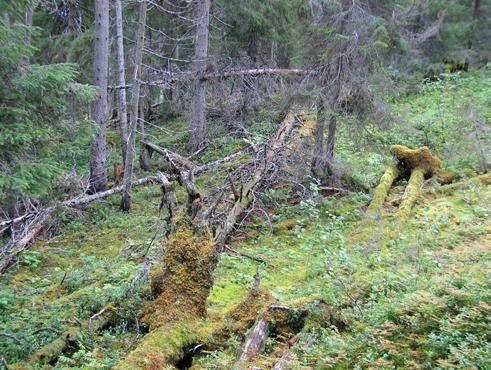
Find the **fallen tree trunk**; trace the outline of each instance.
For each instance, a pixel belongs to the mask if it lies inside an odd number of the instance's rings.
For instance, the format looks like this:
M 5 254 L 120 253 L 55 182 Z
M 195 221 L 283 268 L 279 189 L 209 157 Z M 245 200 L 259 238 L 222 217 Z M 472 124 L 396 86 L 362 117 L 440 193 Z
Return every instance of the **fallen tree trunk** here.
M 397 216 L 401 218 L 406 218 L 409 216 L 411 211 L 421 192 L 421 188 L 423 184 L 424 180 L 425 173 L 424 169 L 417 168 L 412 170 L 409 181 L 406 188 L 403 200 L 399 206 L 397 213 Z
M 389 190 L 396 178 L 400 175 L 400 169 L 396 166 L 392 166 L 387 169 L 381 178 L 379 185 L 375 189 L 373 198 L 367 210 L 367 214 L 371 215 L 375 215 L 380 209 L 382 207 L 386 197 Z
M 211 231 L 215 222 L 213 214 L 210 210 L 215 208 L 220 197 L 206 197 L 205 193 L 196 189 L 193 174 L 200 169 L 180 166 L 170 153 L 164 150 L 162 154 L 179 181 L 185 188 L 188 194 L 188 214 L 181 211 L 172 220 L 172 231 L 166 242 L 164 265 L 152 272 L 152 290 L 156 298 L 144 305 L 142 321 L 149 325 L 151 333 L 156 333 L 162 327 L 177 327 L 185 321 L 199 321 L 207 315 L 207 299 L 213 284 L 213 274 L 218 261 L 219 254 L 233 231 L 241 214 L 250 206 L 254 198 L 253 194 L 274 171 L 281 166 L 282 153 L 288 145 L 298 119 L 290 112 L 280 125 L 276 133 L 271 140 L 257 155 L 256 160 L 241 168 L 242 173 L 236 173 L 238 178 L 247 180 L 234 193 L 234 203 L 230 206 L 227 196 L 221 207 L 222 219 L 212 238 Z M 142 358 L 141 354 L 146 352 L 145 348 L 153 342 L 144 338 L 141 347 L 134 350 L 118 365 L 121 369 L 130 365 L 135 368 L 151 359 Z M 268 318 L 264 317 L 263 321 L 259 320 L 256 326 L 257 335 L 264 337 Z M 250 341 L 247 352 L 253 351 L 263 341 L 259 339 Z M 231 191 L 228 176 L 221 188 L 223 192 Z M 169 186 L 164 191 L 171 191 Z
M 189 160 L 176 153 L 164 148 L 150 142 L 145 141 L 141 141 L 142 145 L 144 145 L 150 149 L 160 154 L 165 157 L 167 161 L 171 162 L 174 167 L 184 168 L 190 170 L 195 168 L 198 166 Z
M 0 262 L 0 274 L 2 274 L 10 267 L 17 255 L 19 255 L 41 231 L 45 226 L 46 222 L 50 217 L 56 208 L 50 208 L 41 213 L 37 215 L 25 230 L 19 240 L 13 240 L 8 243 L 2 248 L 1 255 L 2 258 Z
M 36 212 L 31 212 L 13 219 L 0 222 L 0 227 L 5 229 L 21 223 L 28 224 L 21 233 L 21 237 L 11 241 L 0 250 L 0 274 L 4 273 L 12 263 L 16 256 L 26 249 L 29 244 L 38 236 L 45 226 L 46 222 L 53 213 L 59 207 L 73 207 L 82 205 L 119 193 L 123 191 L 123 186 L 118 186 L 108 190 L 89 195 L 81 195 L 62 202 L 54 206 L 49 207 Z M 248 153 L 249 148 L 244 149 L 225 157 L 199 166 L 176 153 L 148 142 L 143 142 L 145 145 L 161 154 L 173 163 L 174 168 L 186 168 L 188 171 L 192 169 L 193 176 L 207 171 L 217 166 L 234 160 Z M 162 183 L 163 178 L 171 180 L 175 179 L 175 175 L 166 175 L 163 177 L 159 175 L 155 176 L 150 176 L 138 179 L 132 181 L 132 186 L 141 186 L 153 183 Z M 186 182 L 188 177 L 183 177 Z M 193 199 L 197 199 L 196 195 Z
M 176 74 L 169 74 L 165 79 L 150 81 L 142 81 L 140 85 L 155 86 L 171 86 L 171 83 L 191 81 L 198 79 L 205 81 L 222 79 L 234 77 L 248 76 L 273 75 L 283 75 L 300 76 L 310 74 L 311 70 L 276 68 L 256 68 L 258 69 L 236 70 L 205 74 L 200 76 L 192 72 L 187 72 Z M 107 87 L 109 90 L 124 89 L 132 88 L 133 84 L 127 84 L 125 85 L 120 85 Z
M 261 162 L 256 168 L 252 175 L 251 179 L 241 187 L 239 196 L 236 200 L 233 206 L 228 213 L 222 225 L 217 231 L 214 241 L 219 253 L 223 248 L 227 239 L 235 226 L 237 219 L 244 210 L 249 207 L 252 200 L 252 193 L 254 189 L 261 181 L 264 174 L 271 170 L 274 165 L 273 159 L 279 150 L 286 145 L 297 121 L 296 117 L 290 112 L 285 118 L 272 141 L 271 145 L 266 151 Z

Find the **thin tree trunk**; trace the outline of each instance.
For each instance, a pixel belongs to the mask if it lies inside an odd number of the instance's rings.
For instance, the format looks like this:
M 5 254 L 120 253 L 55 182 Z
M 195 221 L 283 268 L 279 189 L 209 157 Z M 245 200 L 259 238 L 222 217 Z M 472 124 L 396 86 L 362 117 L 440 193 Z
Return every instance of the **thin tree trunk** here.
M 33 24 L 33 9 L 35 5 L 36 4 L 31 4 L 33 5 L 29 5 L 26 11 L 25 16 L 25 23 L 26 29 L 24 39 L 24 43 L 28 48 L 31 44 L 31 28 Z M 23 60 L 22 61 L 24 65 L 28 65 L 29 63 L 29 56 L 28 54 L 23 56 Z
M 472 30 L 470 33 L 470 37 L 468 43 L 468 48 L 471 49 L 473 45 L 474 38 L 477 28 L 477 23 L 479 16 L 479 11 L 481 0 L 474 0 L 473 2 L 472 15 Z
M 334 157 L 335 141 L 335 137 L 337 126 L 337 119 L 335 114 L 332 114 L 330 118 L 328 127 L 327 148 L 327 152 L 326 157 L 329 168 L 333 165 L 332 164 Z
M 317 119 L 315 135 L 315 144 L 313 156 L 312 171 L 313 175 L 318 178 L 322 178 L 325 174 L 325 149 L 324 142 L 325 120 L 326 119 L 324 102 L 320 101 L 317 107 Z
M 140 125 L 140 156 L 139 158 L 140 162 L 140 166 L 143 170 L 147 171 L 151 171 L 150 153 L 148 147 L 142 143 L 145 141 L 145 121 L 144 108 L 143 104 L 140 104 L 140 121 L 139 119 Z
M 95 18 L 96 36 L 94 46 L 94 60 L 93 65 L 94 83 L 99 89 L 98 95 L 91 108 L 91 117 L 99 129 L 91 144 L 90 153 L 90 179 L 89 192 L 93 193 L 105 190 L 107 186 L 106 155 L 106 129 L 107 107 L 107 90 L 108 68 L 109 34 L 109 0 L 97 0 L 95 3 Z
M 189 144 L 189 149 L 194 152 L 200 149 L 205 145 L 206 137 L 205 106 L 206 102 L 205 87 L 205 82 L 198 78 L 193 81 L 193 93 L 191 107 L 192 111 L 191 116 L 191 124 Z M 200 76 L 205 73 L 208 50 L 209 28 L 209 20 L 210 0 L 198 0 L 198 12 L 196 36 L 196 42 L 193 71 L 195 75 Z
M 122 7 L 121 0 L 115 0 L 116 35 L 117 53 L 117 64 L 118 84 L 122 86 L 126 85 L 125 72 L 124 47 L 123 34 Z M 119 89 L 118 95 L 119 117 L 119 125 L 121 141 L 123 164 L 125 163 L 128 140 L 127 106 L 126 99 L 126 89 Z
M 121 208 L 124 212 L 128 212 L 131 207 L 131 199 L 132 195 L 131 190 L 131 180 L 133 173 L 133 164 L 135 153 L 135 139 L 138 117 L 138 111 L 139 103 L 141 70 L 142 64 L 144 42 L 146 22 L 147 4 L 147 0 L 141 0 L 139 12 L 139 23 L 136 37 L 137 35 L 135 54 L 134 79 L 134 87 L 132 91 L 131 102 L 130 123 L 128 137 L 128 144 L 126 152 L 125 161 L 123 183 L 123 193 L 122 197 Z

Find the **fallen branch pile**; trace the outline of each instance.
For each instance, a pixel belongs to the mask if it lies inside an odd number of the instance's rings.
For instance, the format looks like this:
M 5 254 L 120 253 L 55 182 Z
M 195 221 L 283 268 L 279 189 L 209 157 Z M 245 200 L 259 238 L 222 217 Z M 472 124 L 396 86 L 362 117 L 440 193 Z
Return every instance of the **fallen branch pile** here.
M 221 185 L 213 187 L 216 191 L 209 193 L 204 189 L 198 189 L 194 181 L 197 168 L 181 160 L 166 149 L 151 145 L 152 149 L 163 156 L 169 167 L 169 173 L 187 192 L 187 201 L 185 207 L 180 207 L 176 202 L 170 181 L 162 181 L 163 198 L 161 208 L 167 211 L 166 221 L 172 223 L 171 230 L 166 241 L 164 264 L 152 272 L 152 288 L 155 299 L 144 306 L 142 322 L 150 326 L 151 333 L 164 326 L 172 326 L 177 322 L 198 320 L 207 315 L 207 299 L 213 283 L 213 274 L 219 255 L 226 247 L 227 240 L 233 233 L 243 214 L 253 206 L 258 191 L 273 181 L 278 180 L 284 164 L 288 159 L 292 147 L 291 140 L 295 137 L 294 132 L 302 121 L 290 112 L 280 125 L 275 135 L 256 154 L 254 159 L 242 163 L 228 174 Z M 139 368 L 148 359 L 142 358 L 142 353 L 146 353 L 145 347 L 153 345 L 152 339 L 147 343 L 144 337 L 140 346 L 127 356 L 117 368 Z

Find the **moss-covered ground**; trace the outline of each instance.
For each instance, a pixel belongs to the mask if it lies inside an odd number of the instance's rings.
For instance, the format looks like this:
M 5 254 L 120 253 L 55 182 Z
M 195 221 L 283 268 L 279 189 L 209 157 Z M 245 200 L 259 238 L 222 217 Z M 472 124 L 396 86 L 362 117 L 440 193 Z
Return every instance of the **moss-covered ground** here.
M 140 366 L 160 369 L 186 347 L 204 342 L 204 349 L 194 357 L 193 369 L 228 369 L 237 359 L 250 320 L 244 320 L 244 327 L 225 330 L 231 311 L 248 296 L 258 264 L 264 303 L 274 301 L 281 305 L 307 310 L 311 313 L 294 348 L 295 358 L 291 363 L 291 369 L 332 368 L 349 369 L 438 368 L 491 369 L 489 317 L 491 313 L 490 274 L 490 220 L 491 188 L 474 185 L 445 194 L 426 192 L 406 221 L 394 218 L 394 206 L 386 202 L 381 217 L 376 219 L 363 217 L 372 196 L 365 192 L 355 192 L 343 197 L 321 197 L 313 180 L 308 199 L 288 188 L 270 189 L 262 196 L 271 218 L 250 218 L 247 225 L 231 242 L 231 248 L 264 259 L 264 264 L 232 253 L 223 253 L 214 274 L 214 284 L 208 299 L 208 317 L 191 322 L 183 321 L 171 327 L 160 327 L 145 336 L 145 327 L 139 320 L 142 305 L 151 298 L 149 281 L 134 289 L 129 289 L 154 238 L 153 247 L 162 244 L 161 219 L 157 213 L 160 197 L 158 185 L 135 189 L 133 211 L 129 214 L 120 213 L 118 196 L 87 206 L 77 218 L 60 215 L 59 233 L 56 237 L 36 242 L 13 269 L 0 278 L 0 332 L 14 334 L 19 342 L 0 335 L 0 352 L 10 364 L 20 363 L 19 368 L 111 368 L 132 350 L 149 351 L 151 361 Z M 426 86 L 418 95 L 394 99 L 394 109 L 407 118 L 410 126 L 399 125 L 386 130 L 373 127 L 358 137 L 359 144 L 354 147 L 349 122 L 342 122 L 338 149 L 339 169 L 354 189 L 372 188 L 390 161 L 388 145 L 429 146 L 442 161 L 443 167 L 453 169 L 462 181 L 476 175 L 489 138 L 480 131 L 487 130 L 491 117 L 490 76 L 488 70 Z M 117 320 L 97 333 L 78 332 L 77 342 L 50 364 L 26 363 L 35 351 L 108 305 L 115 306 Z M 287 330 L 270 335 L 255 365 L 268 370 L 284 353 L 284 343 L 294 335 Z M 243 141 L 234 139 L 208 148 L 198 160 L 207 161 L 242 147 Z M 183 132 L 181 136 L 160 140 L 159 144 L 179 150 L 186 138 Z M 264 124 L 254 123 L 252 132 L 259 138 L 272 130 Z M 463 114 L 471 108 L 476 111 L 483 127 Z M 329 315 L 316 314 L 319 303 L 329 307 Z M 397 198 L 404 187 L 394 187 L 388 197 Z M 167 128 L 179 130 L 183 123 L 175 120 Z

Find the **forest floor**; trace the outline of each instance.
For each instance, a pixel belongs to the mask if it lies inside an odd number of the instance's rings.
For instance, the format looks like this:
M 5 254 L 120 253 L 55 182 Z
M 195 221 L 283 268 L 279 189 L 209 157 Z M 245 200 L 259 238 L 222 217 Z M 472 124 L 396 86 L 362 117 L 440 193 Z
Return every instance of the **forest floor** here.
M 260 262 L 232 253 L 223 253 L 215 273 L 214 285 L 208 300 L 208 318 L 199 324 L 207 327 L 206 342 L 193 358 L 192 369 L 226 369 L 234 367 L 251 320 L 228 336 L 215 336 L 229 319 L 231 310 L 247 298 L 258 265 L 261 291 L 268 297 L 264 302 L 308 312 L 307 320 L 300 326 L 272 330 L 260 355 L 253 363 L 240 365 L 271 369 L 288 350 L 286 343 L 296 336 L 289 369 L 331 368 L 467 368 L 485 369 L 491 367 L 489 324 L 491 312 L 491 224 L 490 220 L 491 188 L 487 185 L 479 186 L 467 180 L 476 174 L 468 164 L 476 160 L 459 140 L 455 127 L 463 122 L 458 118 L 471 99 L 478 114 L 488 123 L 491 112 L 489 70 L 427 88 L 419 94 L 397 100 L 394 109 L 407 117 L 412 127 L 386 131 L 373 127 L 365 140 L 379 141 L 382 149 L 387 142 L 417 146 L 427 144 L 435 148 L 449 168 L 456 170 L 463 185 L 452 192 L 441 194 L 430 183 L 408 220 L 396 219 L 392 205 L 386 204 L 380 218 L 370 219 L 363 215 L 371 197 L 360 189 L 373 186 L 390 158 L 379 148 L 367 153 L 362 150 L 363 142 L 354 151 L 347 131 L 341 131 L 339 150 L 340 161 L 354 170 L 350 177 L 355 192 L 341 197 L 324 197 L 315 183 L 311 183 L 312 198 L 304 199 L 288 187 L 268 190 L 263 197 L 271 218 L 253 217 L 230 243 L 230 248 L 265 261 Z M 135 189 L 133 212 L 125 215 L 119 211 L 119 195 L 88 206 L 75 218 L 62 215 L 57 236 L 36 242 L 13 269 L 0 278 L 0 332 L 14 334 L 16 339 L 0 336 L 0 352 L 14 368 L 111 368 L 142 341 L 145 329 L 137 319 L 141 305 L 151 294 L 148 282 L 131 291 L 131 284 L 162 222 L 157 211 L 161 196 L 158 185 Z M 95 334 L 81 329 L 72 344 L 47 364 L 28 359 L 41 348 L 108 305 L 117 312 L 117 320 Z M 164 338 L 162 351 L 179 352 L 184 347 L 201 344 L 202 338 L 186 338 L 189 328 L 183 327 Z M 225 142 L 223 146 L 209 149 L 202 159 L 207 160 L 238 147 L 239 142 Z M 389 198 L 398 198 L 404 190 L 402 181 L 393 188 Z M 480 129 L 470 120 L 463 129 L 469 134 Z M 158 233 L 153 244 L 158 246 L 161 241 Z M 172 148 L 173 143 L 160 142 Z

